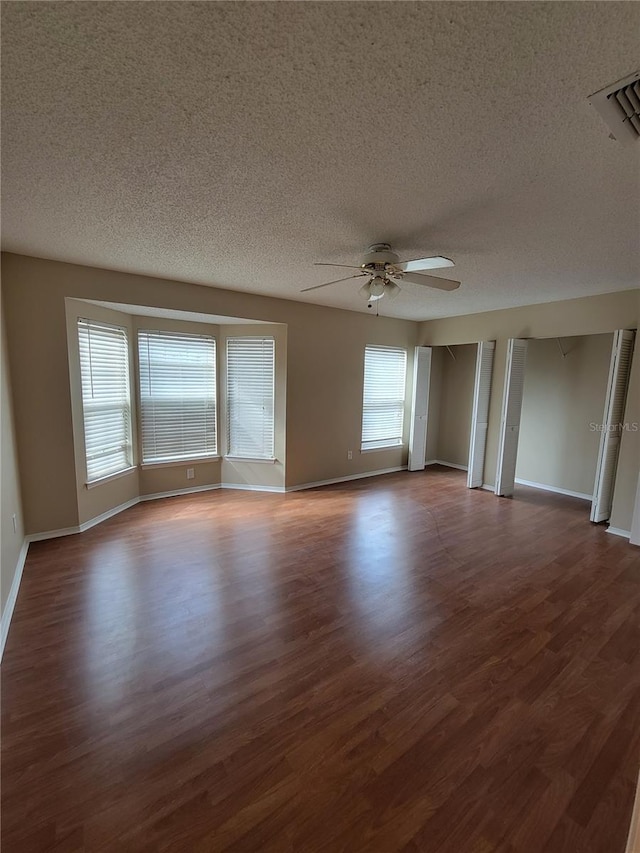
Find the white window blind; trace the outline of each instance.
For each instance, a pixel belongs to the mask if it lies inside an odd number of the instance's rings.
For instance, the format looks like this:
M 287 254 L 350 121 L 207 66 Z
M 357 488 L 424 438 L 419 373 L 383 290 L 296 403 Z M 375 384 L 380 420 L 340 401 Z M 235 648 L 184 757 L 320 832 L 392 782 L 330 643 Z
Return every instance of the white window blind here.
M 365 352 L 362 433 L 361 450 L 368 450 L 392 446 L 402 445 L 405 396 L 406 363 L 406 351 L 401 349 L 367 345 Z
M 239 337 L 227 339 L 227 401 L 228 455 L 237 457 L 265 459 L 274 459 L 274 379 L 275 343 L 273 338 Z
M 132 466 L 131 416 L 128 345 L 126 330 L 120 327 L 105 325 L 86 320 L 80 319 L 78 325 L 87 479 L 88 483 L 124 470 Z
M 200 458 L 217 455 L 216 370 L 216 342 L 214 337 L 145 330 L 140 330 L 138 336 L 142 454 L 144 463 L 157 463 Z

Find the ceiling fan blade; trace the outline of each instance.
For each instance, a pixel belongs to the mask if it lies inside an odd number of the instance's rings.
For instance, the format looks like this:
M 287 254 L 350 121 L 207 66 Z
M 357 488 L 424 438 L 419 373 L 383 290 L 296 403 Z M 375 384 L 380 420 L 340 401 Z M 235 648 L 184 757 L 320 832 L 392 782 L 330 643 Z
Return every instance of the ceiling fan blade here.
M 300 292 L 306 292 L 325 287 L 330 285 L 360 277 L 367 274 L 363 272 L 350 276 L 346 278 L 328 282 L 321 284 L 302 289 Z
M 440 256 L 433 256 L 431 257 L 401 262 L 398 266 L 406 272 L 411 272 L 432 269 L 437 269 L 454 266 L 454 262 L 446 257 Z
M 410 272 L 404 273 L 398 279 L 399 281 L 428 286 L 437 289 L 445 291 L 452 291 L 460 288 L 460 282 L 452 280 Z
M 323 262 L 315 262 L 314 265 L 330 266 L 351 269 L 361 269 L 361 266 L 352 265 L 348 265 L 338 264 Z

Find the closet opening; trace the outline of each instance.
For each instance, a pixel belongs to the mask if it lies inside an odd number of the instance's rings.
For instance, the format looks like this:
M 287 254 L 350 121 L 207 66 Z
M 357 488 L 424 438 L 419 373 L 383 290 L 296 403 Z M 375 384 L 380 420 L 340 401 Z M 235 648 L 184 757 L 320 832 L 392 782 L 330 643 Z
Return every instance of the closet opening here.
M 409 470 L 423 470 L 425 466 L 437 464 L 467 472 L 467 485 L 472 488 L 482 486 L 495 343 L 490 340 L 485 342 L 416 348 L 416 366 L 414 384 L 409 459 Z
M 608 520 L 611 510 L 633 346 L 633 332 L 622 330 L 614 333 L 544 339 L 510 340 L 508 349 L 496 479 L 496 494 L 518 498 L 518 485 L 581 499 L 585 502 L 585 515 L 595 522 Z

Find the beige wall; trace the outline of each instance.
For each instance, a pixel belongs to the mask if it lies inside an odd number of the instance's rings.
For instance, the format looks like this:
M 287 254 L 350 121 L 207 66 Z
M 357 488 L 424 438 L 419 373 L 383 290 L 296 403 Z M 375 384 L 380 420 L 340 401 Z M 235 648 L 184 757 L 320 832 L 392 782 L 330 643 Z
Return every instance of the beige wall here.
M 26 530 L 31 533 L 75 526 L 79 522 L 73 424 L 66 331 L 65 298 L 88 299 L 253 319 L 286 325 L 287 374 L 285 395 L 286 419 L 285 485 L 289 486 L 406 465 L 407 446 L 365 454 L 359 452 L 362 410 L 362 381 L 366 343 L 405 347 L 409 354 L 408 388 L 411 384 L 417 327 L 415 323 L 201 286 L 8 254 L 2 255 L 2 272 L 6 293 L 7 333 L 11 362 Z M 157 490 L 157 481 L 149 483 L 145 474 L 139 488 Z M 163 470 L 161 491 L 172 475 Z M 237 471 L 228 475 L 240 478 L 247 473 Z M 408 438 L 409 420 L 407 411 L 405 433 Z M 347 450 L 353 450 L 353 460 L 347 459 Z
M 477 348 L 476 344 L 450 346 L 451 353 L 445 348 L 442 355 L 442 386 L 440 404 L 437 452 L 436 458 L 444 462 L 464 466 L 468 465 L 470 434 Z
M 72 424 L 64 294 L 64 288 L 48 290 L 46 277 L 36 270 L 34 286 L 25 288 L 20 280 L 12 282 L 13 276 L 3 263 L 2 275 L 6 317 L 6 331 L 10 363 L 15 427 L 20 461 L 20 476 L 26 534 L 77 526 L 78 522 L 73 428 Z
M 490 485 L 494 484 L 497 460 L 499 431 L 504 383 L 507 344 L 509 337 L 540 338 L 608 333 L 620 328 L 637 328 L 640 314 L 640 289 L 618 293 L 523 307 L 423 322 L 419 325 L 418 344 L 433 346 L 474 342 L 480 340 L 495 340 L 496 344 L 485 465 L 484 482 Z M 614 495 L 614 509 L 611 520 L 612 525 L 623 529 L 629 518 L 634 499 L 635 484 L 631 487 L 634 470 L 637 479 L 638 433 L 623 433 L 621 449 L 621 464 L 631 466 L 631 476 L 619 475 Z M 636 348 L 632 373 L 635 378 L 638 372 L 638 348 Z
M 565 358 L 561 353 L 557 339 L 530 340 L 528 345 L 521 424 L 518 448 L 516 477 L 538 483 L 589 495 L 593 493 L 597 458 L 601 434 L 590 426 L 602 422 L 613 338 L 612 334 L 562 338 L 561 343 Z
M 24 537 L 24 532 L 18 470 L 17 450 L 15 436 L 5 330 L 5 314 L 3 309 L 0 317 L 1 330 L 0 334 L 1 360 L 1 397 L 0 401 L 1 439 L 1 500 L 0 505 L 1 515 L 0 594 L 2 615 L 4 616 L 7 599 L 13 582 Z M 14 513 L 16 518 L 16 529 L 14 532 L 13 519 Z
M 318 316 L 318 321 L 288 322 L 287 440 L 287 485 L 309 483 L 392 468 L 407 464 L 407 446 L 409 433 L 415 340 L 417 324 L 406 321 L 398 321 L 352 312 L 326 309 L 326 316 Z M 408 355 L 407 389 L 402 448 L 361 453 L 362 395 L 364 372 L 364 350 L 367 343 L 406 348 Z M 348 461 L 348 450 L 353 452 L 353 459 Z

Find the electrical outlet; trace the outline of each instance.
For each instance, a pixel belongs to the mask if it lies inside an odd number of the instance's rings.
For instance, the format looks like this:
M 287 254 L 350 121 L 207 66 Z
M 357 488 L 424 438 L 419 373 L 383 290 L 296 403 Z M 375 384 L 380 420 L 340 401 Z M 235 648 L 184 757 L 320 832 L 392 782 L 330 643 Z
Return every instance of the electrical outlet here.
M 186 476 L 188 480 L 193 479 L 194 479 L 195 475 L 194 468 L 187 468 L 186 471 Z
M 17 518 L 15 512 L 12 516 L 12 518 L 13 532 L 16 533 L 17 531 Z
M 347 456 L 348 460 L 352 460 L 353 458 L 353 454 L 352 450 L 348 450 Z

